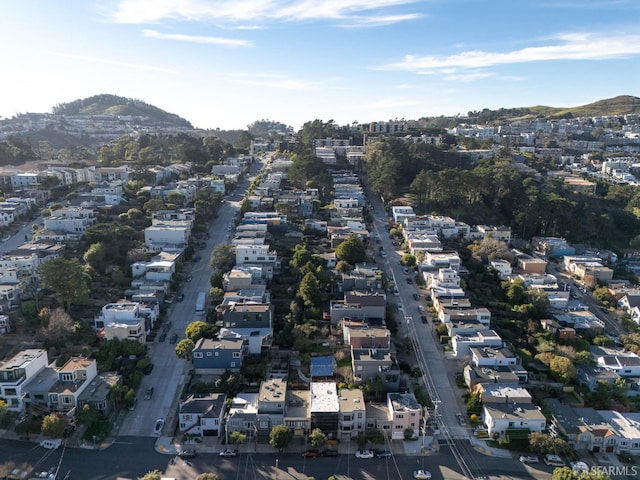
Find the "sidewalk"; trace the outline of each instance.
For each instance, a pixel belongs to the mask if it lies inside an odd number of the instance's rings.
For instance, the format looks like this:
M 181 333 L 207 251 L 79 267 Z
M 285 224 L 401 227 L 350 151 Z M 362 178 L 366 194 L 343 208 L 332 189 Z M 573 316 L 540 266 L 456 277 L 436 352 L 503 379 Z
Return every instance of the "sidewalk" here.
M 485 455 L 506 458 L 512 458 L 512 455 L 510 451 L 506 449 L 502 449 L 488 446 L 486 441 L 472 437 L 470 438 L 470 442 L 472 446 L 476 451 Z
M 200 442 L 190 441 L 184 443 L 180 437 L 161 437 L 156 441 L 155 450 L 159 453 L 170 455 L 176 455 L 185 449 L 191 448 L 200 453 L 218 453 L 225 450 L 224 439 L 215 437 L 203 437 Z M 433 455 L 439 453 L 439 444 L 432 436 L 426 436 L 423 449 L 423 438 L 411 441 L 396 440 L 390 443 L 390 449 L 393 455 Z M 241 453 L 275 453 L 276 451 L 268 442 L 267 438 L 261 438 L 258 442 L 250 441 L 245 444 L 234 446 Z M 339 442 L 335 445 L 328 445 L 324 448 L 337 450 L 342 454 L 353 455 L 359 449 L 357 441 L 353 439 Z M 304 442 L 302 438 L 296 437 L 291 442 L 284 453 L 300 453 L 312 447 Z M 386 448 L 382 445 L 371 445 L 366 448 L 383 450 Z

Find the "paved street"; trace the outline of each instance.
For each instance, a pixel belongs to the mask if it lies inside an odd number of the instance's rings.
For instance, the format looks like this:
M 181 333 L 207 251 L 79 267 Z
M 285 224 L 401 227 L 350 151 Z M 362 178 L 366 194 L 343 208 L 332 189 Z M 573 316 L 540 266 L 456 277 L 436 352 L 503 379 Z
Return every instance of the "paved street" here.
M 170 455 L 161 455 L 153 449 L 154 440 L 149 438 L 120 437 L 116 443 L 102 451 L 70 448 L 48 451 L 30 442 L 0 440 L 2 459 L 14 466 L 39 472 L 59 466 L 59 478 L 63 478 L 69 473 L 68 480 L 133 480 L 154 469 L 159 469 L 165 476 L 179 480 L 192 480 L 197 474 L 207 471 L 217 473 L 221 480 L 247 479 L 258 480 L 306 480 L 308 476 L 313 476 L 318 480 L 324 480 L 334 474 L 341 480 L 387 480 L 391 479 L 410 480 L 415 469 L 424 468 L 432 472 L 434 480 L 459 480 L 463 479 L 456 461 L 447 447 L 443 447 L 439 454 L 425 457 L 415 456 L 395 456 L 388 460 L 378 459 L 356 459 L 352 454 L 331 458 L 304 459 L 297 453 L 241 453 L 236 458 L 221 458 L 215 453 L 201 453 L 187 463 Z M 491 477 L 503 480 L 551 480 L 550 469 L 545 466 L 526 467 L 516 460 L 491 457 L 474 453 L 474 458 Z
M 212 271 L 209 262 L 213 248 L 222 243 L 227 243 L 232 232 L 228 230 L 228 226 L 233 225 L 235 216 L 240 208 L 240 202 L 249 184 L 249 180 L 241 180 L 236 191 L 241 192 L 231 196 L 220 207 L 217 218 L 212 221 L 208 232 L 210 237 L 206 242 L 206 248 L 195 252 L 201 259 L 188 265 L 186 273 L 190 275 L 191 281 L 185 282 L 180 293 L 185 294 L 182 302 L 174 301 L 168 310 L 168 320 L 172 323 L 165 342 L 159 342 L 158 338 L 150 345 L 149 354 L 154 367 L 150 375 L 145 376 L 137 392 L 138 403 L 134 410 L 122 412 L 116 426 L 117 435 L 128 436 L 154 436 L 154 427 L 159 418 L 165 419 L 162 435 L 173 436 L 177 421 L 176 411 L 183 386 L 188 379 L 190 363 L 176 357 L 174 347 L 168 340 L 172 333 L 176 333 L 179 340 L 185 338 L 184 332 L 189 323 L 204 317 L 195 313 L 196 300 L 199 292 L 209 292 Z M 155 387 L 151 400 L 142 399 L 148 387 Z M 251 175 L 255 175 L 262 167 L 262 163 L 256 161 L 251 170 Z

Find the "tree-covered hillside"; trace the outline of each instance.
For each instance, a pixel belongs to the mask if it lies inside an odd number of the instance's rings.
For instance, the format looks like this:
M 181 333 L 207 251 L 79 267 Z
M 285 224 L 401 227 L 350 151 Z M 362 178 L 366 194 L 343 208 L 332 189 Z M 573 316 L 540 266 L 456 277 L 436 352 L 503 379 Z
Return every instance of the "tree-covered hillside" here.
M 456 150 L 448 150 L 422 144 L 408 144 L 396 138 L 384 138 L 368 147 L 364 165 L 371 188 L 389 202 L 404 196 L 420 214 L 433 213 L 450 216 L 470 224 L 501 224 L 510 226 L 514 234 L 525 239 L 536 235 L 564 237 L 571 242 L 595 247 L 620 249 L 640 245 L 640 190 L 629 185 L 600 182 L 595 190 L 575 190 L 561 180 L 544 176 L 544 171 L 549 165 L 536 164 L 532 159 L 529 166 L 539 171 L 517 169 L 510 151 L 505 149 L 496 159 L 486 159 L 473 164 Z

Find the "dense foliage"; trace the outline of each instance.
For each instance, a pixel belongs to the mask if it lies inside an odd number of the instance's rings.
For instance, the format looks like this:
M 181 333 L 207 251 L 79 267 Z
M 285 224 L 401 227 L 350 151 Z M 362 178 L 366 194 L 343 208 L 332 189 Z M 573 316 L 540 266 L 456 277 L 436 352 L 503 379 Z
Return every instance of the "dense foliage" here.
M 602 248 L 623 248 L 639 243 L 640 222 L 637 215 L 640 210 L 640 192 L 632 186 L 599 183 L 594 191 L 575 190 L 562 181 L 543 177 L 536 171 L 517 169 L 510 153 L 507 149 L 495 159 L 485 159 L 473 164 L 458 152 L 422 144 L 408 144 L 396 138 L 385 138 L 377 141 L 369 148 L 365 157 L 365 166 L 372 190 L 390 202 L 407 191 L 417 212 L 444 214 L 473 225 L 478 224 L 509 225 L 515 235 L 527 238 L 534 236 L 557 236 L 565 238 L 572 243 L 579 243 Z M 547 165 L 536 165 L 541 170 Z

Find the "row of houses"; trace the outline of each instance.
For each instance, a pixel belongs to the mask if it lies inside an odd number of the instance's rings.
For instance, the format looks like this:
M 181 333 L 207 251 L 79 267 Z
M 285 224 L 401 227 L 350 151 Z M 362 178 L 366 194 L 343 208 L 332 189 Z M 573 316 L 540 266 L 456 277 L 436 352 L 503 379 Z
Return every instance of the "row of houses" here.
M 286 425 L 296 436 L 308 435 L 314 428 L 319 428 L 331 439 L 347 439 L 357 437 L 359 433 L 374 429 L 382 431 L 389 440 L 402 440 L 408 428 L 416 433 L 420 427 L 423 416 L 423 409 L 411 393 L 388 393 L 386 403 L 365 402 L 361 390 L 340 388 L 332 381 L 311 382 L 308 389 L 302 390 L 288 389 L 286 380 L 282 378 L 270 378 L 262 382 L 258 393 L 240 393 L 228 400 L 225 394 L 192 395 L 179 405 L 178 428 L 181 433 L 202 436 L 219 436 L 238 431 L 246 434 L 251 438 L 261 435 L 267 435 L 275 425 Z
M 41 349 L 25 349 L 8 359 L 0 361 L 0 395 L 7 403 L 8 410 L 14 412 L 32 411 L 45 413 L 52 411 L 73 415 L 77 410 L 85 405 L 91 405 L 98 411 L 108 413 L 113 406 L 109 393 L 112 387 L 121 383 L 121 376 L 114 372 L 104 372 L 98 374 L 96 360 L 73 356 L 58 368 L 54 362 L 49 362 L 47 352 Z

